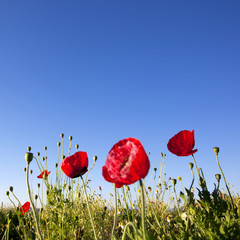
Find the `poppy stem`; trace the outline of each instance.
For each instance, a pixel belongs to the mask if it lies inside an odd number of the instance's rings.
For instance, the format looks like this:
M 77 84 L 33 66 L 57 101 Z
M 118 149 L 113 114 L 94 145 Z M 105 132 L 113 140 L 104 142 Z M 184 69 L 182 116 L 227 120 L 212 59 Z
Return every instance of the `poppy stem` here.
M 33 202 L 30 190 L 29 181 L 29 163 L 27 163 L 26 172 L 26 179 L 27 187 L 28 195 L 33 211 L 34 218 L 36 223 L 37 232 L 39 236 L 39 238 L 40 240 L 44 239 L 42 238 L 40 230 L 38 221 L 35 207 Z
M 198 174 L 199 179 L 200 181 L 200 173 L 196 163 L 194 155 L 192 153 L 192 156 L 194 163 L 196 169 Z
M 114 234 L 116 226 L 117 212 L 117 192 L 115 184 L 114 185 L 114 194 L 115 206 L 114 219 L 113 226 L 112 230 L 111 239 L 115 239 L 115 234 Z
M 192 168 L 191 171 L 193 178 L 191 185 L 189 189 L 190 192 L 191 190 L 195 179 L 194 174 Z
M 142 209 L 141 216 L 142 214 L 141 218 L 142 224 L 143 236 L 143 240 L 146 240 L 146 236 L 145 221 L 145 203 L 144 192 L 144 188 L 143 183 L 141 178 L 139 181 L 140 182 L 141 192 L 141 207 Z
M 218 153 L 216 153 L 216 157 L 217 163 L 223 177 L 227 190 L 231 199 L 232 205 L 234 209 L 234 205 L 232 197 L 230 191 L 228 187 L 228 185 L 223 172 L 219 162 L 218 155 Z
M 83 185 L 84 193 L 86 198 L 86 202 L 89 214 L 90 220 L 91 220 L 91 224 L 93 229 L 95 240 L 97 240 L 97 237 L 95 229 L 93 220 L 91 212 L 88 201 L 88 198 L 85 185 L 82 175 L 81 176 L 82 183 Z

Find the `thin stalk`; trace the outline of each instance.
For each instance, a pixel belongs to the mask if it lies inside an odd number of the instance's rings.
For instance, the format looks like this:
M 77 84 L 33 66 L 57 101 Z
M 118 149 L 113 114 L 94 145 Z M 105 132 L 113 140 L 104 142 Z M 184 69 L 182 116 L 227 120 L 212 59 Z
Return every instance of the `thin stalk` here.
M 115 239 L 115 230 L 116 226 L 117 212 L 117 192 L 115 184 L 114 185 L 114 195 L 115 205 L 114 220 L 113 226 L 112 230 L 111 239 Z
M 90 220 L 91 220 L 91 224 L 93 229 L 95 240 L 97 240 L 97 237 L 94 224 L 91 212 L 88 201 L 88 197 L 87 194 L 85 184 L 83 179 L 81 175 L 81 178 L 83 186 L 84 193 L 86 198 L 86 202 L 89 214 Z
M 28 195 L 33 211 L 34 218 L 36 223 L 37 232 L 39 236 L 39 239 L 42 240 L 43 240 L 40 230 L 38 221 L 35 207 L 33 203 L 33 201 L 31 195 L 29 183 L 29 163 L 27 163 L 26 175 L 26 179 L 27 187 Z
M 230 191 L 228 187 L 227 182 L 221 167 L 219 162 L 218 155 L 217 153 L 216 156 L 217 163 L 223 177 L 227 190 L 231 199 L 232 205 L 234 208 L 234 205 L 232 197 Z
M 145 204 L 144 191 L 144 187 L 142 181 L 142 179 L 140 179 L 139 182 L 140 182 L 141 192 L 141 203 L 142 201 L 141 208 L 142 208 L 141 215 L 142 215 L 141 218 L 142 224 L 143 236 L 143 240 L 146 240 L 147 239 L 146 236 L 145 220 Z
M 177 209 L 179 216 L 180 214 L 179 205 L 176 192 L 175 185 L 173 185 L 174 193 L 175 193 L 175 197 L 177 205 Z
M 126 197 L 124 187 L 123 185 L 122 189 L 124 200 L 126 208 L 128 220 L 129 222 L 130 220 L 128 209 L 128 206 Z

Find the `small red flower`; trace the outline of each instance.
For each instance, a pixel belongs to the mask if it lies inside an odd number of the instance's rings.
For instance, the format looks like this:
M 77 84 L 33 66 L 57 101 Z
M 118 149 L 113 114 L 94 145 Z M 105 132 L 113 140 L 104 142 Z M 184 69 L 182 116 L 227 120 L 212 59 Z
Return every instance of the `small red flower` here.
M 51 171 L 47 172 L 49 171 L 45 170 L 38 176 L 37 177 L 37 178 L 41 178 L 48 177 L 48 175 L 49 175 Z
M 188 130 L 183 130 L 178 133 L 170 139 L 167 145 L 169 151 L 178 156 L 188 156 L 193 154 L 199 150 L 197 149 L 193 150 L 193 149 L 195 145 L 194 134 L 194 130 L 192 130 L 192 132 Z
M 69 177 L 71 178 L 75 178 L 85 174 L 88 170 L 88 157 L 86 152 L 77 151 L 74 155 L 73 155 L 66 158 L 61 162 L 61 168 L 64 173 Z
M 24 213 L 28 212 L 28 211 L 30 207 L 30 202 L 27 202 L 23 205 L 22 206 L 20 209 L 21 215 L 24 215 Z
M 129 185 L 133 183 L 146 176 L 149 170 L 150 166 L 150 162 L 146 153 L 141 143 L 138 139 L 129 137 L 120 141 L 113 146 L 108 155 L 105 164 L 102 169 L 102 174 L 106 181 L 114 183 L 118 189 L 124 185 Z

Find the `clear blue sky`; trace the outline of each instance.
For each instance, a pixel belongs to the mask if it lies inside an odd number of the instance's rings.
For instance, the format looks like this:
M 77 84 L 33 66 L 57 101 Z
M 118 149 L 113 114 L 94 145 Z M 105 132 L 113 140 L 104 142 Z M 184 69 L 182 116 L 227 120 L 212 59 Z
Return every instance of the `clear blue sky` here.
M 24 154 L 30 145 L 34 154 L 39 151 L 43 154 L 43 148 L 47 145 L 49 155 L 48 159 L 49 169 L 54 173 L 54 164 L 57 158 L 57 143 L 60 139 L 60 133 L 64 132 L 67 146 L 68 136 L 73 135 L 73 145 L 78 143 L 83 151 L 87 151 L 91 165 L 94 154 L 98 156 L 97 165 L 89 175 L 92 188 L 96 190 L 99 184 L 108 197 L 113 185 L 104 181 L 101 173 L 107 154 L 114 143 L 129 136 L 139 138 L 147 152 L 151 152 L 151 172 L 156 159 L 160 160 L 160 152 L 166 153 L 166 175 L 175 178 L 182 176 L 184 185 L 189 186 L 192 177 L 187 164 L 192 161 L 191 157 L 179 158 L 167 151 L 167 142 L 175 134 L 184 129 L 195 130 L 196 148 L 200 149 L 195 155 L 198 164 L 204 170 L 209 186 L 213 186 L 215 173 L 219 173 L 212 148 L 216 146 L 220 147 L 220 160 L 227 179 L 240 193 L 239 182 L 240 156 L 239 152 L 240 120 L 240 13 L 240 2 L 235 0 L 231 1 L 159 1 L 121 1 L 103 0 L 81 1 L 77 0 L 67 1 L 52 0 L 30 1 L 0 1 L 0 159 L 1 163 L 0 176 L 0 201 L 8 202 L 4 192 L 12 185 L 17 196 L 23 201 L 27 200 L 25 177 L 23 170 L 25 166 Z M 30 165 L 35 179 L 39 172 L 35 162 Z

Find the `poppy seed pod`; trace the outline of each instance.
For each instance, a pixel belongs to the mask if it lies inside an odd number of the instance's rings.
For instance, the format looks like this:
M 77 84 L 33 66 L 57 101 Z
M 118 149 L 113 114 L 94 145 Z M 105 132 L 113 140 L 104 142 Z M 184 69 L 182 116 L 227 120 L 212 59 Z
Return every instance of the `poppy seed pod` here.
M 40 188 L 40 183 L 37 184 L 38 188 Z
M 38 198 L 38 195 L 35 195 L 35 200 L 39 199 Z
M 221 175 L 220 174 L 216 174 L 215 177 L 219 182 L 221 178 Z
M 152 190 L 151 187 L 148 187 L 148 190 L 151 191 Z
M 75 146 L 78 151 L 79 146 L 77 143 Z
M 182 181 L 182 179 L 179 175 L 178 180 L 181 181 Z
M 6 195 L 9 196 L 9 191 L 6 191 Z
M 62 134 L 61 132 L 60 137 L 63 138 L 64 136 L 63 132 Z
M 61 143 L 59 142 L 57 142 L 57 146 L 60 147 L 61 145 Z
M 30 170 L 30 174 L 34 173 L 33 172 L 33 170 Z
M 47 146 L 45 146 L 44 148 L 45 152 L 47 150 Z
M 58 163 L 55 163 L 55 167 L 57 168 L 58 167 Z
M 190 169 L 192 170 L 194 166 L 193 163 L 190 162 L 189 165 Z
M 157 170 L 157 168 L 154 168 L 155 173 Z
M 175 186 L 177 182 L 177 180 L 176 179 L 172 179 L 171 181 L 173 186 Z
M 219 152 L 219 148 L 218 147 L 214 147 L 213 150 L 215 153 L 216 154 L 220 153 Z
M 160 153 L 161 157 L 163 157 L 163 153 L 162 152 Z
M 12 193 L 13 192 L 13 188 L 14 187 L 10 186 L 9 189 Z
M 25 159 L 28 165 L 32 160 L 33 158 L 33 154 L 29 152 L 28 151 L 25 155 Z
M 69 140 L 72 141 L 72 136 L 69 136 Z
M 95 162 L 97 161 L 97 156 L 93 156 L 94 163 Z
M 64 155 L 62 155 L 62 159 L 65 159 L 67 157 Z
M 31 150 L 31 147 L 29 146 L 28 145 L 27 149 L 30 153 Z
M 37 152 L 37 156 L 40 156 L 40 152 Z
M 24 169 L 25 173 L 26 171 L 26 166 Z

